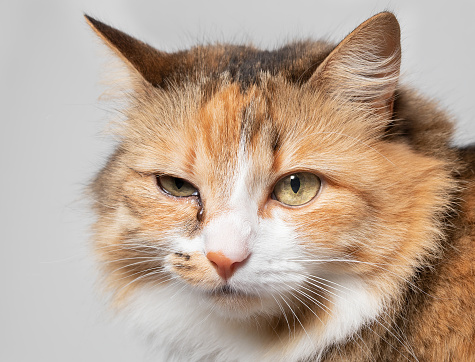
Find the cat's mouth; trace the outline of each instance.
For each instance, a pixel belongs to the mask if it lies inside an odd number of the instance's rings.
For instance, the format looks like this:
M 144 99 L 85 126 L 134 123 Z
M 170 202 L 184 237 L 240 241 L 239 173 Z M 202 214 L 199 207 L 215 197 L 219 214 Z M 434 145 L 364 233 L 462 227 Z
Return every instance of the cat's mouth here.
M 263 313 L 268 314 L 270 309 L 266 307 L 274 308 L 272 302 L 262 295 L 238 288 L 228 284 L 226 284 L 215 288 L 207 292 L 208 300 L 210 303 L 211 310 L 221 313 L 224 318 L 243 319 Z
M 230 284 L 225 284 L 214 289 L 209 292 L 210 296 L 212 297 L 233 299 L 234 298 L 238 299 L 251 298 L 255 298 L 256 296 L 235 288 L 229 285 Z

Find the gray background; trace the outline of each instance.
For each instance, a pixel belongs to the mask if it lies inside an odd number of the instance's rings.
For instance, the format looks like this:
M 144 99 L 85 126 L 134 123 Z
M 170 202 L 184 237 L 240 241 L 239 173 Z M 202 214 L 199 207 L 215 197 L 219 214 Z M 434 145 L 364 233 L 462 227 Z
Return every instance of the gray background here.
M 401 22 L 403 49 L 403 80 L 440 101 L 458 120 L 457 143 L 466 143 L 475 140 L 473 93 L 475 74 L 473 68 L 475 29 L 473 18 L 475 3 L 468 1 L 263 1 L 153 1 L 42 1 L 4 1 L 0 3 L 2 18 L 0 22 L 1 180 L 0 323 L 0 361 L 139 361 L 145 358 L 144 347 L 108 311 L 95 286 L 96 274 L 90 255 L 88 224 L 92 221 L 82 191 L 102 163 L 114 144 L 104 131 L 111 111 L 97 99 L 106 88 L 100 85 L 103 48 L 85 22 L 81 13 L 86 12 L 164 50 L 183 48 L 201 40 L 251 41 L 264 47 L 273 47 L 283 40 L 311 36 L 339 40 L 368 17 L 384 9 L 394 10 Z

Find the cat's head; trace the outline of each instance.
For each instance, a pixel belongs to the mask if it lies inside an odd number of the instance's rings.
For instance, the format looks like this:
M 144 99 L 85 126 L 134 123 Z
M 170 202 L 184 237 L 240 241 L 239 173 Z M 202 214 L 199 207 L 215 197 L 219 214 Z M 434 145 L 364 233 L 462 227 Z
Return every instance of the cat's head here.
M 95 246 L 111 288 L 119 301 L 124 303 L 142 290 L 171 290 L 191 296 L 214 312 L 239 318 L 258 315 L 284 316 L 291 309 L 314 314 L 322 320 L 330 318 L 340 297 L 353 286 L 357 293 L 346 300 L 347 304 L 370 303 L 360 308 L 380 308 L 386 296 L 392 296 L 434 248 L 437 229 L 434 219 L 442 210 L 450 183 L 444 162 L 415 151 L 407 140 L 387 137 L 387 130 L 393 120 L 393 109 L 398 80 L 401 53 L 398 23 L 392 14 L 382 13 L 363 23 L 336 47 L 318 43 L 299 43 L 273 53 L 259 51 L 251 47 L 235 47 L 227 45 L 203 46 L 176 53 L 164 53 L 91 18 L 87 18 L 93 29 L 123 61 L 129 70 L 132 87 L 117 149 L 92 185 L 98 219 L 95 225 Z

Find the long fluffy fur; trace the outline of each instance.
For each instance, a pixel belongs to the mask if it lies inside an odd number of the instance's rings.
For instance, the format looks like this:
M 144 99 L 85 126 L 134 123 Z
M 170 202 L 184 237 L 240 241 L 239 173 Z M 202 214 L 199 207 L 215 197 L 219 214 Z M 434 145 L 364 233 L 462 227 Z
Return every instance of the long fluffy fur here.
M 293 43 L 271 53 L 250 47 L 225 45 L 201 46 L 179 53 L 165 54 L 91 18 L 87 18 L 95 30 L 129 67 L 133 86 L 117 149 L 91 186 L 98 221 L 94 224 L 96 252 L 104 268 L 106 284 L 118 308 L 133 318 L 152 341 L 162 360 L 270 361 L 467 360 L 475 357 L 474 336 L 474 248 L 473 150 L 459 150 L 450 146 L 452 122 L 435 104 L 397 85 L 400 59 L 399 28 L 392 14 L 382 13 L 364 23 L 336 47 L 320 42 Z M 317 197 L 303 206 L 288 208 L 271 197 L 273 185 L 286 174 L 305 171 L 319 175 L 323 185 Z M 203 251 L 216 244 L 225 251 L 241 242 L 251 252 L 248 259 L 225 284 Z M 199 188 L 200 198 L 175 199 L 157 188 L 156 175 L 180 176 Z

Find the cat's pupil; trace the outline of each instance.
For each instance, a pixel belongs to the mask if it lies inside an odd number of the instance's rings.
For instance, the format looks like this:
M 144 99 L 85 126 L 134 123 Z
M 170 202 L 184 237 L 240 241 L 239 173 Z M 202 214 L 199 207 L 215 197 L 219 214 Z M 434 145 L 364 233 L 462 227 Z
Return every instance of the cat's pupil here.
M 299 191 L 300 187 L 300 180 L 297 175 L 292 175 L 290 178 L 290 185 L 294 193 L 297 193 Z
M 178 189 L 182 189 L 180 188 L 184 185 L 184 181 L 180 179 L 176 178 L 175 179 L 175 184 L 177 188 Z

